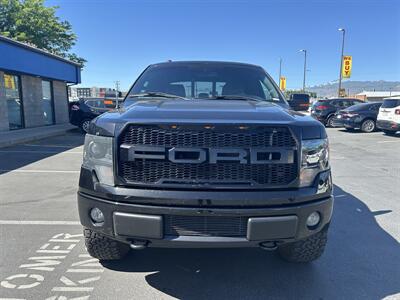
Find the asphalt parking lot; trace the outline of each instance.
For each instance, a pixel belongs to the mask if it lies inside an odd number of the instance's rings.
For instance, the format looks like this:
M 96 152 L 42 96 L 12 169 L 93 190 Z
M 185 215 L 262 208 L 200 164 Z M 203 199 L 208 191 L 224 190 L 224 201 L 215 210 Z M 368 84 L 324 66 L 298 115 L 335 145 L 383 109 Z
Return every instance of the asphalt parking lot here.
M 256 249 L 183 250 L 165 249 L 151 249 L 131 253 L 125 261 L 102 264 L 86 255 L 78 217 L 76 203 L 76 193 L 82 154 L 83 137 L 78 131 L 33 143 L 0 149 L 0 299 L 206 299 L 400 299 L 400 137 L 390 137 L 378 132 L 368 134 L 346 132 L 340 129 L 330 128 L 328 132 L 331 145 L 331 161 L 335 186 L 335 208 L 326 252 L 320 260 L 308 265 L 291 264 L 281 261 L 275 253 Z

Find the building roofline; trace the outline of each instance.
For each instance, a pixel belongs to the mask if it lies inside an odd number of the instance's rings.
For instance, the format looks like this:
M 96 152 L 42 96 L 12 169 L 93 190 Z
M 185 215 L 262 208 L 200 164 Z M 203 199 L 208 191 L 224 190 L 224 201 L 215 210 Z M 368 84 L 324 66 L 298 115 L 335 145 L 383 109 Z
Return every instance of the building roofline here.
M 43 55 L 62 61 L 66 63 L 74 65 L 78 67 L 82 68 L 82 65 L 78 63 L 71 61 L 60 56 L 32 46 L 26 44 L 1 35 L 0 36 L 0 41 L 2 41 L 19 47 L 27 49 L 30 51 L 36 52 Z
M 372 96 L 383 97 L 387 97 L 391 95 L 392 94 L 396 95 L 400 95 L 400 91 L 363 91 L 363 92 L 356 94 L 359 96 Z

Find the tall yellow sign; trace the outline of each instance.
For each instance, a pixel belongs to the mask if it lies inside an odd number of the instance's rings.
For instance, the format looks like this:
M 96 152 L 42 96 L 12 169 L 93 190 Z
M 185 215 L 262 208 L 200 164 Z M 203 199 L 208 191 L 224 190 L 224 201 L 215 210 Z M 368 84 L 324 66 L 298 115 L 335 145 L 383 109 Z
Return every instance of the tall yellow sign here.
M 342 77 L 345 78 L 349 78 L 351 77 L 352 63 L 352 56 L 343 56 L 343 60 Z
M 286 77 L 281 76 L 280 79 L 279 88 L 280 86 L 281 91 L 285 91 L 286 89 Z

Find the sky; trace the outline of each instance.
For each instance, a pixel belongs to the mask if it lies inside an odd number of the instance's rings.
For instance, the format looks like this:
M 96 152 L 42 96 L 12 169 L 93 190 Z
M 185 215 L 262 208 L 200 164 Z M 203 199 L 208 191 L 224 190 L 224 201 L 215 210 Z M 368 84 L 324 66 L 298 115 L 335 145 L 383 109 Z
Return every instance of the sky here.
M 287 78 L 287 89 L 302 88 L 304 55 L 299 49 L 307 49 L 307 71 L 306 86 L 312 86 L 338 80 L 342 34 L 338 30 L 339 26 L 346 29 L 344 54 L 353 56 L 352 80 L 400 80 L 400 1 L 396 0 L 280 0 L 229 0 L 47 0 L 45 5 L 59 5 L 57 16 L 70 22 L 78 40 L 72 51 L 85 58 L 87 62 L 82 72 L 82 86 L 98 86 L 113 87 L 116 80 L 120 80 L 122 90 L 127 90 L 148 64 L 172 60 L 214 60 L 246 62 L 260 65 L 277 81 L 279 70 L 279 61 L 282 57 L 282 75 Z

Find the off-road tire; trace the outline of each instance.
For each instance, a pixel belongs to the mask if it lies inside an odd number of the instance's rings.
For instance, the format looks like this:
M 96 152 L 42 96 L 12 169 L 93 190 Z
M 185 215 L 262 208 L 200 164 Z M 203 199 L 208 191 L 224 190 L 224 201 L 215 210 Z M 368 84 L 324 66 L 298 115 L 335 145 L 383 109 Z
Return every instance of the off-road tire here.
M 285 260 L 290 262 L 303 263 L 307 263 L 315 260 L 319 258 L 323 254 L 327 241 L 328 228 L 327 226 L 319 232 L 305 239 L 295 242 L 281 245 L 278 249 L 278 252 L 281 258 Z
M 107 237 L 102 234 L 95 232 L 89 229 L 85 228 L 84 230 L 85 244 L 88 252 L 91 256 L 100 260 L 118 260 L 124 258 L 128 253 L 130 248 L 129 245 L 111 239 Z

